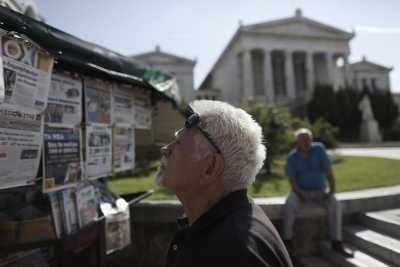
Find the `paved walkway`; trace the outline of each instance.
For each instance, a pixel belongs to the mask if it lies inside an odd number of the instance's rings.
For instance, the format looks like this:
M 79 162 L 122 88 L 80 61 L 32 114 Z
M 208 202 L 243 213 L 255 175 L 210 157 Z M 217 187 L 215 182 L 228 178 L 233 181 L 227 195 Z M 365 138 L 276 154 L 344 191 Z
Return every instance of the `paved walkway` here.
M 400 159 L 400 147 L 376 147 L 374 148 L 340 148 L 333 150 L 329 151 L 332 153 L 336 153 L 340 155 L 359 156 L 381 157 L 385 158 L 396 159 Z

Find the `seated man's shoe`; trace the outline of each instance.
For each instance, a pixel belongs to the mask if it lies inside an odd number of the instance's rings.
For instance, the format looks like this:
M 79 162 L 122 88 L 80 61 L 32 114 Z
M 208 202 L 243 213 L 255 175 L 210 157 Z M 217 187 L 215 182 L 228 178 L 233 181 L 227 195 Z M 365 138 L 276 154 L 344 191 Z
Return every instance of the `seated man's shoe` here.
M 344 247 L 342 242 L 340 241 L 332 241 L 331 246 L 332 244 L 332 250 L 338 253 L 347 258 L 353 257 L 354 255 L 353 251 L 350 250 Z

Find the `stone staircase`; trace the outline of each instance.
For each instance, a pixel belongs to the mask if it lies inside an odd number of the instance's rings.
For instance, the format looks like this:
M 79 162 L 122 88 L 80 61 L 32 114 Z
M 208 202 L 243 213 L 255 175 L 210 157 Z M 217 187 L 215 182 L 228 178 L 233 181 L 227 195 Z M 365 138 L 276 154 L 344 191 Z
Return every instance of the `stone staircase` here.
M 320 249 L 322 257 L 319 258 L 315 257 L 303 258 L 301 261 L 305 267 L 332 267 L 336 266 L 353 267 L 357 266 L 362 267 L 373 267 L 396 266 L 400 267 L 400 209 L 386 210 L 366 213 L 359 216 L 358 224 L 345 226 L 343 230 L 343 236 L 346 245 L 354 251 L 354 258 L 345 258 L 339 254 L 334 252 L 330 248 L 330 242 L 322 242 Z

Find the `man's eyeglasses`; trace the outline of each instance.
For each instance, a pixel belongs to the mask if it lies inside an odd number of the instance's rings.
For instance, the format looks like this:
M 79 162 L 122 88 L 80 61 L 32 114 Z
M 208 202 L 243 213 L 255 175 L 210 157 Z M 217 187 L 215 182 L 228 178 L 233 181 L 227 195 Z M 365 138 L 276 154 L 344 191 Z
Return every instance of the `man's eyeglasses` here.
M 207 132 L 201 129 L 198 125 L 200 121 L 200 116 L 199 114 L 195 112 L 189 107 L 191 112 L 191 113 L 187 118 L 185 122 L 185 127 L 188 128 L 192 128 L 196 127 L 203 135 L 216 150 L 219 154 L 222 154 L 219 148 L 218 147 Z

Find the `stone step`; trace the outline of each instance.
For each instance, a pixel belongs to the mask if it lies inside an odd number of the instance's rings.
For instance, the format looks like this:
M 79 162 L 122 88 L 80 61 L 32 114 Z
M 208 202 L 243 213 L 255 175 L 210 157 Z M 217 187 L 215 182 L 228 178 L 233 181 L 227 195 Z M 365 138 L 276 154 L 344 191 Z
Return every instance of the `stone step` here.
M 379 232 L 384 233 L 392 237 L 396 237 L 400 240 L 400 209 L 393 209 L 391 210 L 387 210 L 375 212 L 369 212 L 361 215 L 359 218 L 359 222 L 371 229 Z
M 388 264 L 374 257 L 369 255 L 355 247 L 351 245 L 345 245 L 349 248 L 353 250 L 354 254 L 354 258 L 345 258 L 340 254 L 331 250 L 331 245 L 327 242 L 321 242 L 321 252 L 322 256 L 335 266 L 346 267 L 394 267 L 395 265 Z
M 304 257 L 306 258 L 302 258 L 301 261 L 302 267 L 334 267 L 338 265 L 333 265 L 324 259 L 316 257 Z
M 378 258 L 390 263 L 400 266 L 400 241 L 394 238 L 389 236 L 369 229 L 363 226 L 357 225 L 352 225 L 344 228 L 344 237 L 346 241 L 356 246 L 362 250 Z

